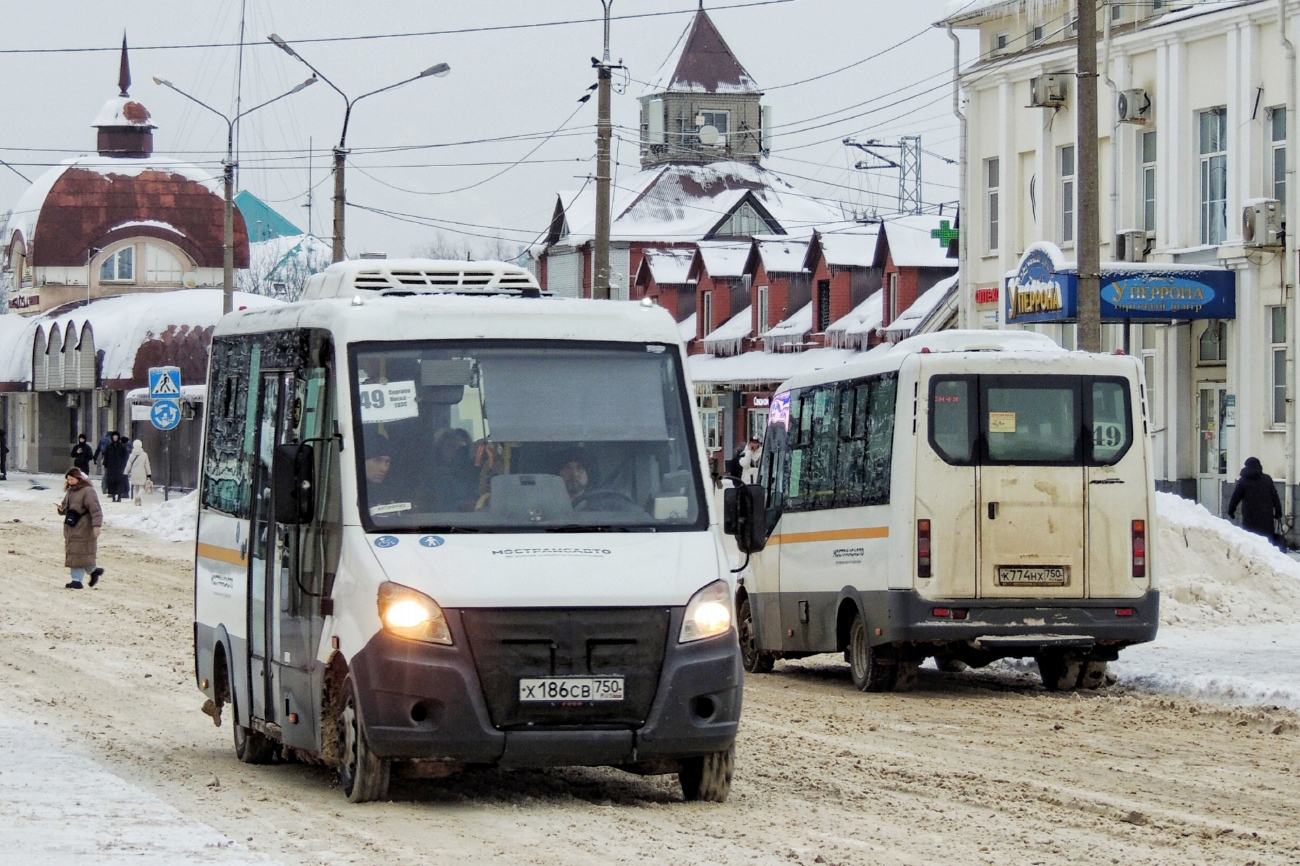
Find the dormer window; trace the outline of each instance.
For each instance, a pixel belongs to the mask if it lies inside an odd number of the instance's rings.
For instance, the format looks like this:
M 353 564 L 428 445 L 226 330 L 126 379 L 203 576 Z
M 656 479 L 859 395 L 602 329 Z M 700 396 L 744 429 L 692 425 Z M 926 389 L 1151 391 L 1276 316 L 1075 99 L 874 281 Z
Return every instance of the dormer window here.
M 1032 27 L 1029 34 L 1029 41 L 1031 45 L 1043 41 L 1045 33 L 1045 29 L 1043 25 L 1037 25 Z
M 125 246 L 109 255 L 102 263 L 100 267 L 99 278 L 101 282 L 134 282 L 134 248 L 130 246 Z
M 996 52 L 1003 52 L 1007 50 L 1010 42 L 1010 34 L 1003 32 L 995 35 L 993 42 L 993 50 Z

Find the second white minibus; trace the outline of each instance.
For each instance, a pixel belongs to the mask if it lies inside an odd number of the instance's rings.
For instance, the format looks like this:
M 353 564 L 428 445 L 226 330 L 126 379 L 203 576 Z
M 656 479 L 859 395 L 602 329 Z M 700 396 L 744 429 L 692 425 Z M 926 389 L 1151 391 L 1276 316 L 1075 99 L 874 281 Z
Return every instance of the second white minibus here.
M 949 331 L 915 337 L 843 367 L 802 375 L 783 384 L 771 402 L 760 485 L 727 491 L 727 526 L 750 556 L 736 596 L 741 643 L 747 671 L 768 672 L 776 659 L 843 651 L 856 686 L 865 691 L 905 690 L 915 683 L 918 664 L 931 656 L 947 671 L 1010 657 L 1034 657 L 1047 689 L 1095 688 L 1107 682 L 1106 665 L 1123 647 L 1155 638 L 1159 596 L 1152 559 L 1153 483 L 1141 368 L 1133 357 L 1066 352 L 1042 335 L 1015 332 Z
M 353 802 L 384 798 L 392 774 L 431 778 L 474 766 L 612 766 L 643 774 L 678 773 L 685 798 L 722 801 L 730 789 L 743 674 L 733 615 L 734 587 L 705 481 L 704 453 L 677 325 L 654 305 L 544 298 L 530 273 L 504 264 L 394 260 L 338 263 L 311 279 L 302 302 L 233 313 L 219 322 L 212 341 L 195 569 L 195 674 L 215 720 L 229 705 L 237 757 L 252 764 L 289 756 L 337 767 L 342 791 Z

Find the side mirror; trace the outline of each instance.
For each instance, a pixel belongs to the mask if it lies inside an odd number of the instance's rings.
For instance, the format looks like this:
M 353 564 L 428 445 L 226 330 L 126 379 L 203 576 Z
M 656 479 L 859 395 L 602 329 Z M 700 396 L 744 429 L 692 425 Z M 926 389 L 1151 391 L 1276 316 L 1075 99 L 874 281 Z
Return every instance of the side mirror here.
M 273 508 L 275 522 L 286 525 L 299 525 L 310 522 L 314 509 L 314 448 L 308 444 L 285 444 L 276 446 L 273 453 L 272 474 Z
M 766 545 L 767 535 L 764 517 L 765 513 L 765 491 L 761 485 L 745 485 L 724 490 L 723 529 L 725 533 L 736 538 L 738 549 L 746 554 L 763 550 Z

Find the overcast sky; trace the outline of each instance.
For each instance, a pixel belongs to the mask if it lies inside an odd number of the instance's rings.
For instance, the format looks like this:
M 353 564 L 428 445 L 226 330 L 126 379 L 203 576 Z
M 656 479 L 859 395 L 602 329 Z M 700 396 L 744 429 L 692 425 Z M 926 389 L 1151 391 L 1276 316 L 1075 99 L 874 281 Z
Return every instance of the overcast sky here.
M 155 153 L 195 162 L 217 177 L 225 147 L 226 123 L 151 80 L 162 77 L 226 114 L 235 113 L 237 79 L 241 79 L 244 110 L 280 94 L 311 73 L 265 39 L 277 32 L 351 98 L 401 80 L 441 61 L 452 65 L 450 76 L 418 81 L 356 103 L 349 126 L 348 211 L 347 252 L 386 251 L 391 257 L 415 254 L 436 235 L 483 245 L 485 235 L 527 244 L 545 230 L 559 190 L 577 189 L 594 170 L 596 99 L 580 107 L 577 101 L 596 80 L 590 59 L 601 53 L 601 0 L 372 0 L 46 0 L 7 15 L 0 42 L 7 121 L 0 132 L 0 158 L 32 180 L 60 160 L 95 149 L 95 131 L 89 126 L 105 101 L 117 95 L 118 50 L 124 30 L 131 47 L 132 96 L 148 106 L 155 124 Z M 925 150 L 951 159 L 957 156 L 956 123 L 951 114 L 951 44 L 944 31 L 929 26 L 942 13 L 943 0 L 706 0 L 706 7 L 738 58 L 766 93 L 778 132 L 768 166 L 805 191 L 859 212 L 892 210 L 897 196 L 897 174 L 853 170 L 861 154 L 839 143 L 846 136 L 895 140 L 901 134 L 920 133 Z M 340 139 L 344 102 L 322 82 L 246 117 L 240 135 L 240 184 L 306 229 L 308 190 L 314 188 L 310 227 L 321 237 L 330 237 L 330 149 Z M 619 175 L 637 171 L 637 99 L 692 18 L 697 0 L 613 0 L 611 56 L 628 66 L 613 101 Z M 924 199 L 934 203 L 955 201 L 957 169 L 928 154 L 923 159 Z M 28 185 L 15 171 L 0 166 L 0 213 L 12 207 Z M 240 17 L 244 19 L 243 75 L 238 75 Z M 882 56 L 828 75 L 882 51 Z

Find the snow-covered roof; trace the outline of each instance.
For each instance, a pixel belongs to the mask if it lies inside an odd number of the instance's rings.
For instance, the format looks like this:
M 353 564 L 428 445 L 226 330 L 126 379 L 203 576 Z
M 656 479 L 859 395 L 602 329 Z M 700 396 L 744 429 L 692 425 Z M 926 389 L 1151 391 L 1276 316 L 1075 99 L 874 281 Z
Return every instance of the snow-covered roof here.
M 783 346 L 797 345 L 803 342 L 802 338 L 812 330 L 812 303 L 807 303 L 784 320 L 760 335 L 764 342 L 765 349 L 770 350 Z
M 851 310 L 848 314 L 831 324 L 826 332 L 833 346 L 842 347 L 851 347 L 857 345 L 874 330 L 881 328 L 883 321 L 883 299 L 877 291 Z
M 958 275 L 953 276 L 940 281 L 919 296 L 914 303 L 887 327 L 886 331 L 893 337 L 899 334 L 908 335 L 916 333 L 917 329 L 946 296 L 957 285 Z
M 218 289 L 188 289 L 167 292 L 131 294 L 93 300 L 90 304 L 66 305 L 31 318 L 23 318 L 21 331 L 8 324 L 0 333 L 0 345 L 12 342 L 12 353 L 0 371 L 0 382 L 23 383 L 31 381 L 32 352 L 37 327 L 48 333 L 56 327 L 65 332 L 70 322 L 77 333 L 89 321 L 97 350 L 101 350 L 100 377 L 104 382 L 129 380 L 135 377 L 137 351 L 146 343 L 178 331 L 213 327 L 222 315 L 222 291 Z M 232 303 L 235 309 L 269 306 L 280 302 L 257 295 L 235 292 Z M 0 316 L 1 321 L 20 317 Z
M 766 273 L 797 273 L 804 271 L 806 255 L 809 244 L 807 240 L 799 240 L 786 238 L 755 239 L 755 245 Z
M 101 108 L 91 127 L 131 127 L 156 128 L 150 121 L 150 113 L 142 104 L 128 96 L 120 96 L 108 100 Z
M 667 58 L 651 78 L 644 93 L 650 95 L 667 92 L 690 93 L 758 93 L 760 88 L 739 62 L 702 6 L 683 32 Z
M 732 356 L 722 357 L 706 354 L 690 355 L 688 362 L 692 378 L 697 383 L 728 383 L 739 384 L 780 383 L 796 375 L 839 366 L 862 357 L 867 353 L 847 349 L 820 348 L 799 352 L 749 352 Z
M 931 232 L 941 229 L 941 221 L 952 221 L 936 215 L 912 215 L 889 220 L 883 223 L 878 244 L 877 262 L 883 265 L 883 253 L 886 244 L 895 266 L 901 267 L 957 269 L 958 259 L 948 257 L 948 247 L 932 236 Z
M 669 164 L 656 166 L 616 180 L 611 210 L 611 240 L 617 242 L 644 241 L 691 242 L 705 238 L 750 194 L 787 235 L 809 237 L 815 227 L 841 220 L 839 211 L 803 193 L 777 175 L 760 166 L 738 161 L 722 161 L 705 164 Z M 596 208 L 595 191 L 589 187 L 579 193 L 559 193 L 559 202 L 569 232 L 561 242 L 577 246 L 593 239 Z
M 746 306 L 743 310 L 706 336 L 703 341 L 706 351 L 715 355 L 733 355 L 742 351 L 743 340 L 752 334 L 752 306 Z
M 680 322 L 678 324 L 679 333 L 683 342 L 688 342 L 695 338 L 697 332 L 696 323 L 696 314 L 692 313 Z
M 95 154 L 81 156 L 66 160 L 39 176 L 25 192 L 14 207 L 4 233 L 4 241 L 7 245 L 15 231 L 21 231 L 26 242 L 30 244 L 35 236 L 38 217 L 46 200 L 57 181 L 69 170 L 75 168 L 98 173 L 106 177 L 136 177 L 147 170 L 176 175 L 193 182 L 210 186 L 215 191 L 218 181 L 207 172 L 191 164 L 165 157 L 155 156 L 144 158 L 112 158 Z
M 661 249 L 647 249 L 644 253 L 645 261 L 651 276 L 657 284 L 686 284 L 689 279 L 690 268 L 695 255 L 695 250 L 687 248 L 665 248 Z
M 848 229 L 837 229 L 817 232 L 816 237 L 824 258 L 828 265 L 840 267 L 873 267 L 880 228 L 878 224 L 867 227 Z
M 739 278 L 744 275 L 751 244 L 730 242 L 702 242 L 698 244 L 698 254 L 710 276 L 719 277 Z

